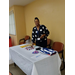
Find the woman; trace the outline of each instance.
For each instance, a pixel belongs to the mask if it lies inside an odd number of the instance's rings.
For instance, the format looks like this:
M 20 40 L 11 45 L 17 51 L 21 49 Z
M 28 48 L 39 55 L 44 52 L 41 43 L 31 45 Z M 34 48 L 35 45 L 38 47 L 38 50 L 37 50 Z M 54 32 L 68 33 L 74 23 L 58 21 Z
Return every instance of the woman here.
M 49 32 L 47 28 L 45 27 L 47 26 L 41 25 L 40 26 L 40 22 L 38 18 L 36 17 L 34 20 L 36 26 L 34 28 L 33 26 L 32 35 L 32 39 L 33 45 L 35 42 L 37 46 L 46 47 L 47 47 L 47 37 L 49 34 Z

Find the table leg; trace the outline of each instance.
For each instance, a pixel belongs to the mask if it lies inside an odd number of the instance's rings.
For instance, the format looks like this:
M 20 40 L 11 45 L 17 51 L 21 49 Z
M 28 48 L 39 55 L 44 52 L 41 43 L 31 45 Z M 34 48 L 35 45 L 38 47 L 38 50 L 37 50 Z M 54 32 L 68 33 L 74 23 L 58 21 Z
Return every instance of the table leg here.
M 16 66 L 15 62 L 14 65 L 15 66 Z

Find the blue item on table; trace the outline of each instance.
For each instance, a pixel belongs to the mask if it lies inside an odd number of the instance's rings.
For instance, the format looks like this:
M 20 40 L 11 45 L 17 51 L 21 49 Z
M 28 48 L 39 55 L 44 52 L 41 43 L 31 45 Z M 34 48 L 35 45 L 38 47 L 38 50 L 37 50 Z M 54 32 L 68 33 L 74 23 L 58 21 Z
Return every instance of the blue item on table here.
M 27 47 L 24 49 L 29 50 L 33 50 L 35 48 L 33 47 Z
M 45 48 L 42 49 L 44 50 L 39 50 L 42 52 L 46 54 L 51 55 L 56 54 L 57 51 L 51 49 Z
M 33 51 L 35 52 L 32 52 L 32 54 L 36 54 L 40 52 L 37 51 Z

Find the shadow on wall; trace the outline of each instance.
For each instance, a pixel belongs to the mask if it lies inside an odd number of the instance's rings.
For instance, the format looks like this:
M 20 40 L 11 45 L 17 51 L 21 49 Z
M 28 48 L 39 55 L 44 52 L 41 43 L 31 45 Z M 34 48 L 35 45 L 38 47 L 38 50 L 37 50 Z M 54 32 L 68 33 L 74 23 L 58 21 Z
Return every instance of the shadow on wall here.
M 19 45 L 17 43 L 17 36 L 16 35 L 12 35 L 10 34 L 11 39 L 12 43 L 13 46 Z

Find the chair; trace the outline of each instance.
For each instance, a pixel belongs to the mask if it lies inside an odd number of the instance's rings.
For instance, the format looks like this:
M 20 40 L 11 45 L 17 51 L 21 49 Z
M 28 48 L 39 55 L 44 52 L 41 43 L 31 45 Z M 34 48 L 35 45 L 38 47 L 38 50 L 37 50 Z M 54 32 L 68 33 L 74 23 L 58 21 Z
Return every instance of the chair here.
M 13 75 L 13 74 L 9 72 L 9 75 Z
M 28 36 L 24 36 L 26 37 L 19 40 L 19 45 L 24 44 L 27 42 L 25 41 L 30 39 L 30 36 L 26 35 Z
M 61 72 L 65 67 L 65 65 L 63 53 L 63 47 L 64 47 L 63 43 L 59 42 L 54 42 L 52 46 L 52 49 L 58 51 L 58 53 L 62 53 L 62 58 L 60 59 L 63 59 L 63 69 L 62 67 Z
M 49 39 L 47 39 L 47 47 L 50 48 L 52 47 L 50 46 L 51 44 L 51 40 Z

